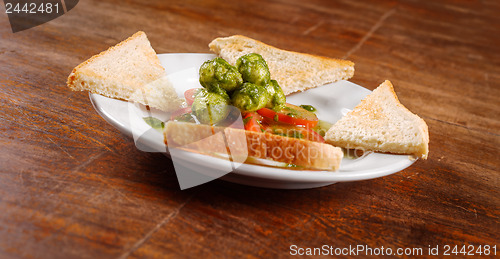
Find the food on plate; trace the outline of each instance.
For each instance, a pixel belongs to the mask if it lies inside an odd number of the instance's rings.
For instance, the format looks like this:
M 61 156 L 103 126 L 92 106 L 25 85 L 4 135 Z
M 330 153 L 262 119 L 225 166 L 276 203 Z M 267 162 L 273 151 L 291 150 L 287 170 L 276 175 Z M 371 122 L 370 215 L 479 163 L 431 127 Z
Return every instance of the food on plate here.
M 259 110 L 265 107 L 272 109 L 281 109 L 285 103 L 286 99 L 281 88 L 275 80 L 271 80 L 269 71 L 265 60 L 258 54 L 250 53 L 240 57 L 237 62 L 237 67 L 232 66 L 223 59 L 218 57 L 207 61 L 202 64 L 199 70 L 199 78 L 200 84 L 205 88 L 199 89 L 191 89 L 185 92 L 185 96 L 188 103 L 192 103 L 190 112 L 196 116 L 201 123 L 215 124 L 225 118 L 227 111 L 224 107 L 228 105 L 235 106 L 243 112 L 251 112 Z M 244 75 L 239 72 L 242 71 Z
M 266 62 L 261 55 L 254 53 L 249 53 L 238 58 L 235 65 L 238 70 L 241 74 L 244 81 L 252 83 L 258 85 L 264 85 L 268 84 L 271 79 L 271 75 L 268 66 Z
M 314 106 L 310 105 L 300 105 L 300 107 L 304 108 L 304 109 L 312 112 L 316 112 L 317 110 Z
M 230 143 L 231 153 L 234 162 L 238 160 L 233 157 L 243 155 L 251 162 L 254 158 L 267 159 L 284 163 L 289 167 L 294 167 L 300 169 L 327 170 L 337 171 L 343 156 L 342 149 L 328 144 L 301 139 L 288 137 L 260 132 L 251 131 L 229 127 L 219 127 L 201 124 L 175 121 L 170 121 L 165 124 L 164 132 L 165 142 L 169 146 L 214 156 L 218 154 L 226 154 L 228 146 L 224 143 Z M 219 132 L 224 133 L 225 141 L 213 136 Z
M 243 84 L 242 75 L 238 72 L 236 68 L 232 66 L 223 59 L 221 58 L 214 58 L 216 59 L 209 60 L 203 63 L 199 71 L 200 76 L 199 80 L 201 85 L 207 89 L 214 91 L 219 92 L 221 88 L 226 91 L 230 92 L 236 89 Z
M 326 134 L 325 138 L 326 142 L 336 146 L 347 148 L 362 148 L 368 150 L 401 154 L 409 154 L 426 159 L 428 155 L 428 144 L 429 140 L 428 127 L 424 120 L 411 112 L 399 102 L 393 87 L 390 81 L 386 80 L 351 111 L 333 125 Z
M 210 49 L 230 64 L 238 66 L 237 62 L 240 57 L 246 54 L 253 53 L 260 54 L 267 63 L 271 76 L 276 80 L 283 90 L 285 96 L 294 92 L 302 91 L 328 83 L 335 82 L 341 80 L 346 80 L 352 77 L 354 73 L 354 63 L 350 61 L 318 56 L 283 50 L 263 43 L 259 41 L 240 35 L 236 35 L 228 37 L 218 38 L 212 41 L 209 45 Z M 259 75 L 265 81 L 266 75 Z M 242 72 L 244 78 L 247 73 Z
M 283 122 L 278 124 L 264 124 L 263 127 L 264 131 L 262 132 L 267 132 L 276 135 L 284 136 L 293 138 L 302 139 L 324 143 L 324 140 L 317 132 L 310 128 L 302 127 L 298 127 L 294 125 L 284 124 Z
M 318 119 L 315 113 L 309 111 L 299 106 L 291 105 L 293 104 L 286 103 L 281 110 L 278 111 L 266 108 L 259 110 L 258 113 L 267 119 L 267 121 L 271 120 L 277 122 L 296 125 L 310 128 L 314 128 L 318 123 Z
M 246 82 L 242 87 L 234 91 L 231 98 L 233 105 L 243 111 L 247 111 L 249 112 L 258 110 L 265 107 L 270 100 L 270 97 L 268 92 L 264 86 Z
M 191 107 L 180 109 L 165 126 L 165 140 L 172 148 L 172 142 L 184 149 L 214 156 L 220 156 L 227 148 L 231 148 L 231 154 L 235 156 L 235 150 L 228 146 L 238 144 L 236 150 L 248 152 L 249 161 L 256 161 L 255 158 L 271 160 L 303 169 L 337 170 L 343 154 L 341 149 L 325 144 L 322 136 L 315 131 L 318 123 L 318 118 L 314 113 L 301 107 L 286 103 L 286 98 L 277 81 L 272 80 L 266 61 L 258 54 L 250 53 L 240 57 L 234 67 L 221 58 L 217 58 L 204 62 L 200 69 L 200 83 L 204 88 L 188 89 L 184 94 L 188 103 L 192 103 Z M 218 131 L 224 132 L 227 141 L 216 142 L 216 137 L 208 141 L 202 140 L 213 135 Z M 232 122 L 240 115 L 243 119 L 243 127 L 234 128 Z M 240 136 L 241 140 L 236 140 L 236 135 Z
M 344 155 L 342 149 L 362 148 L 374 151 L 413 155 L 427 159 L 429 138 L 427 126 L 423 120 L 405 108 L 399 101 L 390 82 L 385 81 L 349 113 L 333 125 L 319 119 L 315 113 L 314 103 L 297 106 L 286 102 L 286 94 L 302 91 L 328 83 L 351 78 L 354 72 L 354 64 L 349 61 L 329 58 L 282 50 L 240 35 L 214 39 L 209 45 L 210 49 L 220 56 L 203 63 L 199 70 L 199 82 L 202 88 L 189 89 L 184 94 L 185 100 L 177 96 L 176 92 L 144 32 L 138 32 L 127 39 L 77 66 L 68 77 L 68 86 L 75 91 L 85 90 L 108 97 L 141 103 L 170 113 L 170 121 L 165 122 L 149 116 L 143 120 L 152 127 L 163 131 L 165 143 L 170 146 L 219 157 L 230 149 L 233 157 L 245 154 L 246 162 L 254 163 L 260 159 L 273 160 L 282 166 L 316 170 L 337 170 Z M 221 143 L 210 137 L 222 132 L 225 139 Z M 240 117 L 243 121 L 243 126 L 234 124 Z
M 286 98 L 277 81 L 271 79 L 266 61 L 258 54 L 250 53 L 239 57 L 236 68 L 230 65 L 221 58 L 205 61 L 200 68 L 200 83 L 204 88 L 187 90 L 184 94 L 188 103 L 192 103 L 191 109 L 184 111 L 192 115 L 181 114 L 179 118 L 176 113 L 176 120 L 184 120 L 196 117 L 199 122 L 212 125 L 222 121 L 228 114 L 225 106 L 231 105 L 239 109 L 246 121 L 245 127 L 250 130 L 283 135 L 282 131 L 286 129 L 299 134 L 284 134 L 288 136 L 302 137 L 305 131 L 314 133 L 313 129 L 318 122 L 317 115 L 301 107 L 286 103 Z M 322 140 L 321 136 L 314 138 L 305 138 Z M 242 75 L 239 71 L 243 71 L 247 75 Z M 238 82 L 241 77 L 244 83 Z
M 206 89 L 200 89 L 197 93 L 192 104 L 191 109 L 193 114 L 201 123 L 208 124 L 212 125 L 225 119 L 228 113 L 229 98 L 227 94 L 222 94 L 210 92 Z
M 326 134 L 327 131 L 331 128 L 333 124 L 329 122 L 322 120 L 318 120 L 318 122 L 316 126 L 312 129 L 316 132 L 322 137 L 324 138 Z
M 191 106 L 194 101 L 194 99 L 195 97 L 202 88 L 193 88 L 184 92 L 184 96 L 187 104 L 189 106 Z
M 286 102 L 286 97 L 283 91 L 276 80 L 270 80 L 268 84 L 266 84 L 266 89 L 270 95 L 270 99 L 266 107 L 271 109 L 278 110 L 282 108 Z
M 130 37 L 105 51 L 92 57 L 74 68 L 68 78 L 67 84 L 73 91 L 87 91 L 113 98 L 137 102 L 166 111 L 174 110 L 180 107 L 184 101 L 180 98 L 178 98 L 173 87 L 165 76 L 165 72 L 145 33 L 140 31 Z

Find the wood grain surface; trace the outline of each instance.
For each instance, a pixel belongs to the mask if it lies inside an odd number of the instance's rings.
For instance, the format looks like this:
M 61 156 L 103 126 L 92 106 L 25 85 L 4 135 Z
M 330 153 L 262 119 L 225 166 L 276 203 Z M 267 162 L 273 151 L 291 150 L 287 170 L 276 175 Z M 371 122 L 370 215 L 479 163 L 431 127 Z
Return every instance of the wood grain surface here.
M 366 1 L 287 1 L 283 0 L 261 1 L 111 1 L 83 0 L 68 13 L 50 22 L 22 32 L 12 33 L 5 10 L 0 8 L 0 251 L 0 258 L 201 258 L 278 258 L 291 256 L 290 247 L 352 246 L 422 248 L 426 256 L 428 247 L 451 245 L 491 245 L 500 245 L 500 187 L 500 2 L 495 0 L 475 1 Z M 86 93 L 70 91 L 65 84 L 71 69 L 91 56 L 124 39 L 139 30 L 145 31 L 157 53 L 209 53 L 208 44 L 215 37 L 242 34 L 285 49 L 351 60 L 357 65 L 352 81 L 372 90 L 386 79 L 391 80 L 402 103 L 428 122 L 430 134 L 429 160 L 420 160 L 405 170 L 386 177 L 358 182 L 340 183 L 310 190 L 276 190 L 250 187 L 217 180 L 197 187 L 181 191 L 170 160 L 161 154 L 137 151 L 133 141 L 108 124 L 95 112 Z M 467 257 L 460 253 L 452 257 Z

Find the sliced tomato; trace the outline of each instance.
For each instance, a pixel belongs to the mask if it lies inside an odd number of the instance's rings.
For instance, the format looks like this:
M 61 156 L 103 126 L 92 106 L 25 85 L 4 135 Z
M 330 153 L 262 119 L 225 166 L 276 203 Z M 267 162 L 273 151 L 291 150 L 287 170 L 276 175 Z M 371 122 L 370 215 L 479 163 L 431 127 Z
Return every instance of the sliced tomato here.
M 262 132 L 262 123 L 261 125 L 262 117 L 258 113 L 254 112 L 248 112 L 243 115 L 243 119 L 244 125 L 245 130 L 251 131 Z
M 193 88 L 188 90 L 184 92 L 184 95 L 187 103 L 190 107 L 193 104 L 194 100 L 194 99 L 200 88 Z
M 177 110 L 173 112 L 172 113 L 170 119 L 170 120 L 174 120 L 179 116 L 189 113 L 193 112 L 192 111 L 190 106 L 188 107 L 182 108 Z
M 324 143 L 325 142 L 322 136 L 318 134 L 318 133 L 311 129 L 299 126 L 296 126 L 288 124 L 275 124 L 269 125 L 264 125 L 264 131 L 272 134 L 284 136 L 294 138 L 302 139 Z
M 313 128 L 317 125 L 318 121 L 317 115 L 301 107 L 286 103 L 284 108 L 280 111 L 277 112 L 271 109 L 267 108 L 263 108 L 257 111 L 261 115 L 264 117 L 272 124 L 271 120 L 275 122 L 278 122 L 290 124 L 304 126 L 308 128 Z

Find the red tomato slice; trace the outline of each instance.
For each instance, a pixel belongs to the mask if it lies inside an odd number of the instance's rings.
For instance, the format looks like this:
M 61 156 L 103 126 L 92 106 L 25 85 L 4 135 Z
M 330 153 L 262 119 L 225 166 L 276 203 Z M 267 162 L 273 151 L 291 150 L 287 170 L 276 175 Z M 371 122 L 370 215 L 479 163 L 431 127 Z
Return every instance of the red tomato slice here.
M 268 125 L 264 126 L 264 131 L 272 134 L 284 136 L 294 138 L 302 139 L 324 143 L 326 141 L 318 133 L 311 129 L 287 124 L 274 124 L 272 125 Z
M 262 124 L 261 126 L 262 116 L 255 112 L 250 112 L 245 114 L 244 113 L 243 118 L 244 126 L 245 130 L 251 131 L 262 132 Z
M 199 89 L 202 89 L 200 88 L 194 88 L 186 91 L 185 91 L 184 95 L 187 103 L 190 107 L 193 104 L 195 96 L 198 92 Z
M 284 108 L 281 111 L 277 112 L 271 109 L 267 108 L 263 108 L 257 111 L 261 115 L 269 120 L 270 119 L 274 121 L 274 122 L 278 122 L 296 125 L 304 126 L 308 128 L 313 128 L 317 125 L 318 121 L 317 115 L 313 113 L 302 108 L 301 107 L 286 103 Z
M 310 128 L 308 128 L 308 135 L 306 136 L 310 137 L 308 139 L 312 141 L 316 141 L 318 142 L 325 143 L 325 141 L 323 137 L 318 133 L 312 129 Z

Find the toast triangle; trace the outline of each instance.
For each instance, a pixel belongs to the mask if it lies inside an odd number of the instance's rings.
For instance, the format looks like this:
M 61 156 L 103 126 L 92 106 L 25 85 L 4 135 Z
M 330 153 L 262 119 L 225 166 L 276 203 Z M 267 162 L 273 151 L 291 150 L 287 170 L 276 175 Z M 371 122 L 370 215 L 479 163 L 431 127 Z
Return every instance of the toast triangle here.
M 296 92 L 302 91 L 329 83 L 351 78 L 354 74 L 354 63 L 350 61 L 330 58 L 301 53 L 279 49 L 256 40 L 240 35 L 236 35 L 228 37 L 218 38 L 212 41 L 209 45 L 210 50 L 214 52 L 234 66 L 240 56 L 250 53 L 258 53 L 265 59 L 269 67 L 271 74 L 271 78 L 277 80 L 286 95 Z
M 394 91 L 393 86 L 390 81 L 386 80 L 351 111 L 333 125 L 328 131 L 325 136 L 326 142 L 336 146 L 347 148 L 361 148 L 374 151 L 402 154 L 409 154 L 426 159 L 428 155 L 428 144 L 429 140 L 428 127 L 424 120 L 411 112 L 400 103 Z
M 165 71 L 160 62 L 145 33 L 140 30 L 125 40 L 94 56 L 74 68 L 68 78 L 67 84 L 69 88 L 75 91 L 88 91 L 108 97 L 113 98 L 137 102 L 166 111 L 172 110 L 178 108 L 182 103 L 182 99 L 178 98 L 172 86 L 169 82 L 161 78 L 165 75 Z M 168 96 L 166 98 L 159 98 L 157 93 L 161 93 L 160 97 Z

